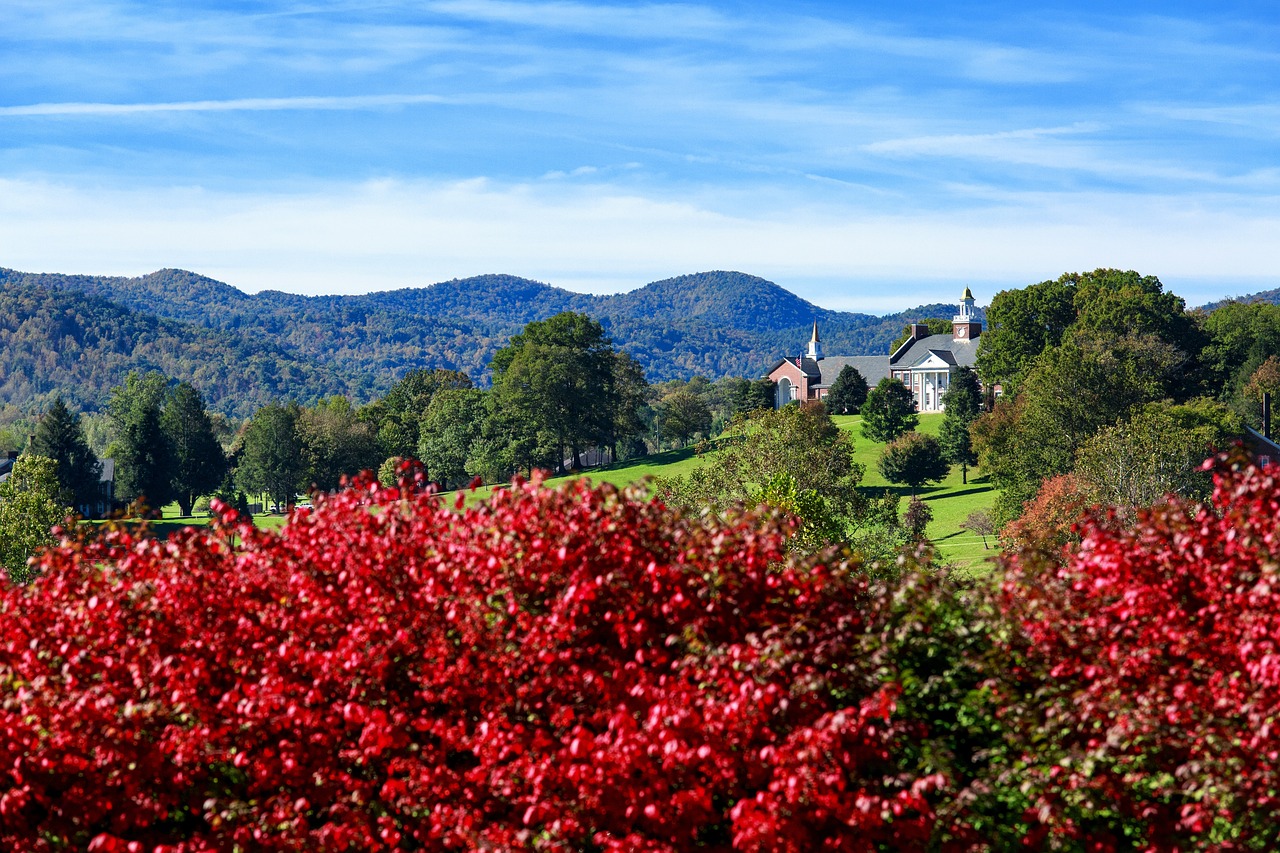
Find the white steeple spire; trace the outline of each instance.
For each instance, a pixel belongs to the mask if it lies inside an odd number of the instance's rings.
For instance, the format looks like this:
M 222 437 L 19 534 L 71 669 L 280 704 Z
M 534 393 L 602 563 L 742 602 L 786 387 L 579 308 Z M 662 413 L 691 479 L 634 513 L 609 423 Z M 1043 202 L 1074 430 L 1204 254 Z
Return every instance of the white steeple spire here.
M 808 346 L 806 357 L 815 361 L 823 358 L 816 319 L 813 324 L 813 330 Z

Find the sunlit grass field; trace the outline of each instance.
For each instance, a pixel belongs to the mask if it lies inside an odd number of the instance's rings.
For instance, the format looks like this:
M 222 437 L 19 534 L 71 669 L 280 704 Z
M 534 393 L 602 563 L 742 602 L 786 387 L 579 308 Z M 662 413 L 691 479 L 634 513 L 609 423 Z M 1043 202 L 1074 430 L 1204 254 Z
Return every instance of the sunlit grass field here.
M 994 489 L 971 471 L 968 484 L 963 484 L 960 469 L 956 466 L 942 483 L 922 488 L 919 494 L 935 515 L 926 531 L 944 561 L 970 572 L 984 570 L 988 560 L 997 553 L 994 539 L 989 537 L 986 549 L 981 538 L 959 527 L 971 512 L 990 509 L 996 495 Z M 547 479 L 547 484 L 552 486 L 577 477 L 585 477 L 596 483 L 607 483 L 620 487 L 643 483 L 651 478 L 683 475 L 708 462 L 713 457 L 697 454 L 692 446 L 563 477 Z M 889 489 L 903 497 L 902 510 L 911 491 L 906 487 L 890 485 L 879 473 L 876 464 L 884 445 L 865 439 L 860 432 L 860 415 L 834 417 L 838 427 L 851 433 L 855 444 L 855 460 L 866 469 L 861 487 L 868 495 L 877 496 Z M 150 523 L 156 535 L 164 536 L 183 527 L 205 525 L 209 521 L 206 515 L 180 516 L 178 505 L 165 506 L 163 518 Z M 263 513 L 254 516 L 254 524 L 263 529 L 278 529 L 286 522 L 287 515 Z M 944 416 L 940 414 L 920 415 L 919 431 L 937 436 Z M 487 486 L 465 494 L 466 503 L 472 504 L 487 498 L 497 486 Z
M 933 511 L 934 517 L 926 532 L 937 548 L 944 561 L 969 571 L 983 571 L 997 552 L 994 538 L 989 536 L 986 548 L 981 538 L 959 527 L 971 512 L 990 509 L 996 495 L 995 490 L 971 469 L 968 484 L 963 483 L 960 468 L 956 466 L 942 483 L 925 487 L 917 494 Z M 547 484 L 552 485 L 582 476 L 596 483 L 609 483 L 619 487 L 642 482 L 649 477 L 671 477 L 685 474 L 708 461 L 711 457 L 699 455 L 690 447 L 571 475 L 547 479 Z M 838 427 L 851 432 L 855 445 L 855 460 L 866 469 L 861 487 L 869 495 L 878 496 L 888 489 L 903 497 L 902 511 L 911 492 L 908 487 L 890 485 L 878 472 L 876 464 L 884 445 L 864 438 L 860 432 L 861 417 L 854 415 L 832 418 Z M 943 414 L 920 415 L 919 431 L 936 436 L 941 428 Z M 484 487 L 467 496 L 468 504 L 488 497 L 494 487 Z

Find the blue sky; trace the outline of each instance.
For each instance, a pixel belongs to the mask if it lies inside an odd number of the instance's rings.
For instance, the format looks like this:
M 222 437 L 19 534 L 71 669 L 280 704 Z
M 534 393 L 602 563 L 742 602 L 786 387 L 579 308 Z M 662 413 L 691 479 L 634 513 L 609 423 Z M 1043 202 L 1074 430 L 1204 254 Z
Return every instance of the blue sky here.
M 191 268 L 247 290 L 347 293 L 411 286 L 487 272 L 508 272 L 587 292 L 623 291 L 662 277 L 707 269 L 738 269 L 764 276 L 826 307 L 880 312 L 952 296 L 966 283 L 985 301 L 993 292 L 1078 270 L 1113 265 L 1156 275 L 1192 303 L 1280 286 L 1280 11 L 1272 3 L 918 3 L 613 3 L 495 0 L 168 3 L 73 0 L 6 0 L 0 7 L 0 266 L 34 271 L 139 274 L 163 267 Z

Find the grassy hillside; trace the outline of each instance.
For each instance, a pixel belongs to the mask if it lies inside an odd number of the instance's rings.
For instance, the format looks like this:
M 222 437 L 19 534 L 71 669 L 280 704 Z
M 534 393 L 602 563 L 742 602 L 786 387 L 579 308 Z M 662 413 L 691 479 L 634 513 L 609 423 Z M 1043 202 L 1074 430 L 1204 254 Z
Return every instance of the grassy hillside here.
M 968 484 L 963 484 L 961 471 L 957 466 L 942 483 L 922 489 L 918 494 L 935 515 L 926 532 L 945 561 L 969 571 L 985 571 L 989 560 L 998 554 L 994 538 L 988 538 L 989 548 L 985 548 L 980 537 L 959 528 L 971 512 L 990 509 L 997 494 L 985 478 L 977 478 L 971 469 Z M 700 457 L 688 448 L 617 465 L 592 470 L 582 474 L 548 479 L 548 485 L 554 485 L 581 475 L 597 483 L 609 483 L 619 487 L 639 483 L 650 477 L 668 477 L 681 475 L 708 461 L 710 457 Z M 884 444 L 867 440 L 860 433 L 861 417 L 854 415 L 834 417 L 837 426 L 852 433 L 855 443 L 855 460 L 866 468 L 862 488 L 868 495 L 877 496 L 888 490 L 903 496 L 904 502 L 910 496 L 910 488 L 888 484 L 875 467 Z M 919 431 L 936 436 L 941 426 L 943 414 L 927 414 L 920 417 Z M 468 497 L 470 501 L 482 500 L 491 494 L 493 487 L 484 487 Z

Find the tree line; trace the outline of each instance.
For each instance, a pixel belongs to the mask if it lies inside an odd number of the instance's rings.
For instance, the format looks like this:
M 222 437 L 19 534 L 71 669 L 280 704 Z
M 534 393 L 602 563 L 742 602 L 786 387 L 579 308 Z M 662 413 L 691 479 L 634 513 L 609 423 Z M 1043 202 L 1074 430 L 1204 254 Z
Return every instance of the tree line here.
M 979 466 L 1001 490 L 994 512 L 1002 526 L 1025 515 L 1027 524 L 1011 529 L 1061 537 L 1065 519 L 1087 504 L 1104 503 L 1130 507 L 1149 506 L 1171 493 L 1195 499 L 1207 496 L 1212 483 L 1200 466 L 1213 447 L 1225 448 L 1251 425 L 1259 428 L 1262 393 L 1280 393 L 1280 305 L 1230 302 L 1209 313 L 1187 309 L 1183 299 L 1165 290 L 1158 278 L 1131 271 L 1099 269 L 996 294 L 987 313 L 990 326 L 981 337 L 977 367 L 984 384 L 1004 391 L 989 411 L 974 423 L 971 435 Z
M 52 462 L 56 484 L 51 497 L 89 517 L 132 504 L 153 509 L 175 502 L 184 516 L 211 495 L 244 509 L 248 495 L 264 495 L 281 506 L 312 489 L 334 491 L 343 479 L 370 468 L 392 482 L 404 461 L 413 460 L 442 488 L 462 487 L 476 477 L 494 483 L 537 468 L 560 472 L 602 459 L 621 460 L 710 438 L 737 414 L 772 403 L 772 386 L 767 380 L 723 379 L 713 383 L 703 378 L 650 385 L 636 360 L 614 346 L 601 324 L 584 315 L 567 312 L 529 324 L 493 358 L 493 387 L 481 390 L 465 373 L 444 369 L 411 370 L 384 396 L 360 407 L 337 395 L 308 406 L 284 399 L 261 406 L 238 425 L 210 409 L 200 389 L 156 371 L 133 372 L 111 392 L 104 417 L 82 416 L 58 395 L 22 443 L 9 431 L 0 441 Z M 108 458 L 114 466 L 114 490 L 104 492 L 103 465 Z

